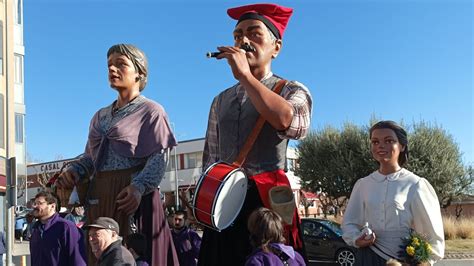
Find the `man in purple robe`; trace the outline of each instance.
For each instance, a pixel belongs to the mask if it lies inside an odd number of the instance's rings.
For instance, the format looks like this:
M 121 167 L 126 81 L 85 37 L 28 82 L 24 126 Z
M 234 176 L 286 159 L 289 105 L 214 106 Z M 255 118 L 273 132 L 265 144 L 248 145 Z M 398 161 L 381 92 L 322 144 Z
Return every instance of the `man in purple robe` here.
M 172 231 L 173 240 L 175 245 L 176 251 L 178 255 L 179 263 L 182 266 L 193 266 L 197 265 L 197 261 L 199 254 L 201 242 L 201 237 L 193 230 L 186 225 L 187 215 L 186 211 L 178 210 L 174 215 L 174 227 Z
M 60 217 L 57 212 L 59 209 L 57 198 L 50 192 L 42 191 L 35 196 L 32 215 L 39 220 L 33 225 L 30 243 L 31 265 L 50 265 L 48 266 L 65 265 L 78 266 L 87 265 L 86 261 L 85 242 L 82 232 L 77 228 L 75 224 Z

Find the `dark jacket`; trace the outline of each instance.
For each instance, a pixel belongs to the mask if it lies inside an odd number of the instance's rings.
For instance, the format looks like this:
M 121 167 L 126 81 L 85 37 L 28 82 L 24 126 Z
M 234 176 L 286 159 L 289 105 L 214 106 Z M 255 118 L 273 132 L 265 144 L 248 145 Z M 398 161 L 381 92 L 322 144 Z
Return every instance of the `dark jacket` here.
M 175 247 L 178 256 L 179 262 L 181 266 L 193 266 L 197 265 L 196 259 L 198 259 L 200 248 L 201 242 L 201 238 L 196 232 L 189 228 L 185 226 L 181 231 L 177 232 L 174 230 L 172 230 L 172 234 Z
M 43 225 L 39 220 L 33 225 L 30 243 L 31 265 L 45 266 L 66 265 L 76 266 L 77 265 L 86 265 L 85 241 L 82 233 L 73 223 L 62 218 L 56 213 Z
M 6 253 L 6 248 L 5 239 L 4 232 L 2 231 L 0 231 L 0 254 L 2 254 Z
M 136 266 L 135 260 L 130 252 L 121 244 L 121 240 L 117 240 L 109 245 L 104 251 L 98 260 L 97 265 L 100 266 L 113 266 L 117 265 L 130 266 Z

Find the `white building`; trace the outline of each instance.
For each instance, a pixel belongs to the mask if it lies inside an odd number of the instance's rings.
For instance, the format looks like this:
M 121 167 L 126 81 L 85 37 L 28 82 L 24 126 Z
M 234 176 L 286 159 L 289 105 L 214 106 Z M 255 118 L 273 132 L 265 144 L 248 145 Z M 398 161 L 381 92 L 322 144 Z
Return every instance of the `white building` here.
M 201 175 L 202 169 L 202 160 L 205 138 L 188 140 L 179 143 L 177 149 L 171 152 L 170 160 L 163 180 L 160 186 L 162 191 L 169 192 L 175 191 L 176 184 L 175 181 L 175 162 L 178 163 L 177 173 L 178 179 L 178 187 L 183 189 L 192 186 L 196 185 L 197 182 Z M 300 188 L 299 178 L 293 174 L 293 168 L 295 164 L 296 157 L 296 153 L 294 148 L 289 147 L 287 152 L 288 164 L 288 171 L 287 175 L 290 180 L 290 183 L 293 190 L 299 190 Z M 177 154 L 177 161 L 175 158 L 175 151 Z
M 166 194 L 167 206 L 173 206 L 175 202 L 175 195 L 176 187 L 182 191 L 186 191 L 189 200 L 194 192 L 194 189 L 201 175 L 202 169 L 202 158 L 204 146 L 204 138 L 189 140 L 179 142 L 177 148 L 171 152 L 170 159 L 163 179 L 160 185 L 161 192 Z M 67 163 L 71 159 L 28 165 L 28 178 L 29 184 L 28 195 L 33 195 L 41 189 L 41 183 L 44 183 L 44 177 L 51 177 L 60 170 L 63 165 Z M 288 170 L 287 175 L 290 181 L 291 186 L 295 194 L 295 199 L 298 203 L 299 201 L 300 179 L 294 175 L 293 171 L 296 159 L 296 153 L 294 148 L 289 147 L 287 152 L 288 162 Z M 178 182 L 178 186 L 176 186 L 176 179 Z M 175 165 L 179 166 L 176 169 Z

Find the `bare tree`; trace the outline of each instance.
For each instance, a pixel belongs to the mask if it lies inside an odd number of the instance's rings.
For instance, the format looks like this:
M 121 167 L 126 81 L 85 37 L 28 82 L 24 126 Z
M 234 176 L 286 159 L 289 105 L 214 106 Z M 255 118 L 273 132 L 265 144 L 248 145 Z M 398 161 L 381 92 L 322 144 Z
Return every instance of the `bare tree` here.
M 22 195 L 25 195 L 26 185 L 26 178 L 18 178 L 17 181 L 17 199 L 18 199 L 24 196 Z
M 460 204 L 456 204 L 455 211 L 456 220 L 459 220 L 462 212 L 463 210 L 462 205 Z
M 53 174 L 45 172 L 47 171 L 45 170 L 42 172 L 40 172 L 36 174 L 36 179 L 39 184 L 40 185 L 42 189 L 46 189 L 48 181 L 53 177 Z

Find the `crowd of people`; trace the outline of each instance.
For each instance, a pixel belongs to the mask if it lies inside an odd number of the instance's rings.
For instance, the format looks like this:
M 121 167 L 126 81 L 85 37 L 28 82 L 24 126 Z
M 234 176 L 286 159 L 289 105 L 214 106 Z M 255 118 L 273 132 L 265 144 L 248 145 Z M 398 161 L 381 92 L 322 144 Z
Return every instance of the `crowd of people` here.
M 305 265 L 307 260 L 300 225 L 300 217 L 291 198 L 289 208 L 277 208 L 272 194 L 275 188 L 290 189 L 290 184 L 286 174 L 286 153 L 289 140 L 303 139 L 309 131 L 312 109 L 312 98 L 308 88 L 300 82 L 287 80 L 273 73 L 271 66 L 283 48 L 283 36 L 293 12 L 292 8 L 271 4 L 254 4 L 227 9 L 228 15 L 237 22 L 233 30 L 234 46 L 218 46 L 217 60 L 226 60 L 236 83 L 218 94 L 214 99 L 210 109 L 203 156 L 203 172 L 217 162 L 224 162 L 242 169 L 248 183 L 242 206 L 231 225 L 221 230 L 206 225 L 202 236 L 188 226 L 186 211 L 177 210 L 173 215 L 172 224 L 168 224 L 159 190 L 169 157 L 170 150 L 177 145 L 165 111 L 161 105 L 141 94 L 147 83 L 148 75 L 148 62 L 144 52 L 132 44 L 114 44 L 107 52 L 108 79 L 111 87 L 117 92 L 117 98 L 110 104 L 98 110 L 91 119 L 85 152 L 55 179 L 57 189 L 74 189 L 80 192 L 87 186 L 86 194 L 79 195 L 82 206 L 74 207 L 64 219 L 58 213 L 60 205 L 53 192 L 43 191 L 34 196 L 32 216 L 37 220 L 32 224 L 30 246 L 32 265 L 254 265 Z M 438 202 L 433 189 L 426 180 L 401 167 L 408 157 L 408 145 L 406 131 L 391 121 L 382 121 L 370 129 L 371 150 L 380 167 L 376 172 L 358 181 L 354 187 L 343 221 L 344 240 L 359 249 L 356 261 L 357 265 L 383 265 L 391 259 L 401 260 L 397 252 L 400 238 L 406 235 L 409 229 L 415 229 L 430 236 L 435 261 L 443 257 L 444 242 Z M 360 234 L 360 229 L 368 222 L 374 232 L 369 236 Z M 258 121 L 265 122 L 257 128 Z

